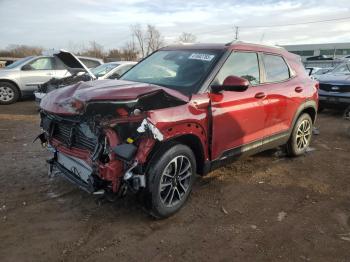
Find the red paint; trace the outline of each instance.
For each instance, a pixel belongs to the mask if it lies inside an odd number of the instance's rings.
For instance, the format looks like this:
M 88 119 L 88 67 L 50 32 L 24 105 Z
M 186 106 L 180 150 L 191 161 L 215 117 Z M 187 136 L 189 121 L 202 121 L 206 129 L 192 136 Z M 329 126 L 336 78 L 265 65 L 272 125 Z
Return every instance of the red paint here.
M 77 104 L 86 103 L 94 101 L 124 101 L 136 99 L 143 95 L 155 92 L 163 91 L 183 101 L 188 102 L 188 97 L 176 91 L 167 88 L 149 84 L 130 82 L 131 81 L 113 80 L 98 80 L 100 81 L 83 82 L 52 91 L 49 95 L 45 96 L 41 101 L 40 106 L 44 111 L 62 115 L 73 115 L 77 113 L 71 111 L 66 108 L 66 104 L 73 99 L 73 104 Z M 74 102 L 75 99 L 80 102 Z
M 136 83 L 124 81 L 97 81 L 86 83 L 82 83 L 57 90 L 51 93 L 42 100 L 41 105 L 43 110 L 57 114 L 72 114 L 59 105 L 69 97 L 73 97 L 86 104 L 92 101 L 116 101 L 136 99 L 142 95 L 163 91 L 187 103 L 180 106 L 172 107 L 144 112 L 142 116 L 134 116 L 126 117 L 125 112 L 117 112 L 124 117 L 110 120 L 104 123 L 106 136 L 111 147 L 121 143 L 115 131 L 111 127 L 122 122 L 141 122 L 145 118 L 157 127 L 164 136 L 164 141 L 157 141 L 150 135 L 142 137 L 138 142 L 138 149 L 135 159 L 141 164 L 145 164 L 156 143 L 161 143 L 185 135 L 191 135 L 197 137 L 201 144 L 204 154 L 204 159 L 209 161 L 217 159 L 224 151 L 236 148 L 249 143 L 262 140 L 266 137 L 292 129 L 292 122 L 299 107 L 307 100 L 318 102 L 317 83 L 309 78 L 297 56 L 286 51 L 286 50 L 251 44 L 238 43 L 230 46 L 220 45 L 194 45 L 193 48 L 216 49 L 263 52 L 281 55 L 289 65 L 294 77 L 286 81 L 277 83 L 266 83 L 255 86 L 250 86 L 246 91 L 240 92 L 223 91 L 219 93 L 212 93 L 206 92 L 192 95 L 190 99 L 176 91 L 148 84 Z M 99 163 L 99 176 L 112 183 L 113 191 L 117 192 L 126 165 L 117 159 L 114 153 L 110 153 L 110 161 L 107 165 Z M 72 148 L 68 149 L 59 145 L 57 141 L 51 141 L 56 148 L 66 154 L 75 156 L 85 160 L 91 164 L 89 158 L 89 152 Z M 166 47 L 167 50 L 173 50 L 191 48 L 191 46 L 180 46 L 175 47 Z

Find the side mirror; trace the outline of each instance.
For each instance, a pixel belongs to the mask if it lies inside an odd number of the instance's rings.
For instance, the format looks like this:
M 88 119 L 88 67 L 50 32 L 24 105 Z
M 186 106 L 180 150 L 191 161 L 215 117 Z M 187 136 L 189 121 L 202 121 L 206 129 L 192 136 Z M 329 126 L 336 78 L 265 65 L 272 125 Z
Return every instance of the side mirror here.
M 21 70 L 26 71 L 34 70 L 33 69 L 29 64 L 25 64 L 27 65 L 22 66 Z
M 235 76 L 232 75 L 225 78 L 222 85 L 215 86 L 211 86 L 212 92 L 217 93 L 221 91 L 229 91 L 242 92 L 246 90 L 247 90 L 250 85 L 249 81 L 247 79 Z

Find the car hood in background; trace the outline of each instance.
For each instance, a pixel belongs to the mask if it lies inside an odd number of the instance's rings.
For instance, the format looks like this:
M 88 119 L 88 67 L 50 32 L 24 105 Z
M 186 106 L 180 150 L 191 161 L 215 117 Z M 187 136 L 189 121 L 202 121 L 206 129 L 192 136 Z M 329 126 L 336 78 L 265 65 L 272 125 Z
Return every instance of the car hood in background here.
M 173 100 L 180 101 L 186 103 L 190 100 L 188 97 L 177 91 L 171 89 L 150 84 L 119 80 L 98 80 L 100 81 L 86 82 L 82 82 L 52 91 L 41 100 L 40 107 L 46 111 L 57 114 L 72 114 L 65 106 L 70 100 L 75 99 L 85 104 L 92 102 L 120 102 L 134 100 L 146 95 L 152 95 L 162 93 Z
M 339 85 L 349 85 L 350 83 L 350 74 L 340 74 L 328 73 L 326 74 L 320 75 L 315 79 L 321 83 Z
M 68 71 L 72 74 L 79 72 L 85 72 L 89 74 L 93 79 L 97 79 L 97 77 L 80 61 L 78 57 L 77 57 L 73 54 L 69 52 L 64 50 L 60 50 L 58 53 L 54 53 L 53 55 L 62 61 L 68 69 Z

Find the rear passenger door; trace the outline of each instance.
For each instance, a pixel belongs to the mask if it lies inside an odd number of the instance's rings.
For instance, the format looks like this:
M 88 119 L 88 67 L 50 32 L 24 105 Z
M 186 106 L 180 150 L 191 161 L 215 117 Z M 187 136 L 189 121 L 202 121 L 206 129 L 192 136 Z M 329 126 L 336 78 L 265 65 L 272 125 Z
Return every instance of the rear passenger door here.
M 279 133 L 283 133 L 289 129 L 290 121 L 293 117 L 294 112 L 291 108 L 291 103 L 293 103 L 292 96 L 291 96 L 295 89 L 292 79 L 292 74 L 284 58 L 281 55 L 261 53 L 260 56 L 263 66 L 263 71 L 262 82 L 265 87 L 264 90 L 267 100 L 266 109 L 267 115 L 266 124 L 266 137 L 269 137 Z

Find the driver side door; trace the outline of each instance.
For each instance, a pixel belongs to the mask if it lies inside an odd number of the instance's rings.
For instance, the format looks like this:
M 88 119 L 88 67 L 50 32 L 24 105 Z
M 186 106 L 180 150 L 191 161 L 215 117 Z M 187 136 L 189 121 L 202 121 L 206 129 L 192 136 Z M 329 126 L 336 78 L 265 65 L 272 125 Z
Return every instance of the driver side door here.
M 247 79 L 251 83 L 247 90 L 241 92 L 233 91 L 223 91 L 219 93 L 210 93 L 211 102 L 212 124 L 212 143 L 211 148 L 212 156 L 212 160 L 221 160 L 240 155 L 247 151 L 258 149 L 263 143 L 265 123 L 267 116 L 265 108 L 266 101 L 264 93 L 264 87 L 260 83 L 260 70 L 258 56 L 257 52 L 238 52 L 234 51 L 230 55 L 222 67 L 212 83 L 212 85 L 222 85 L 226 77 L 233 75 Z

